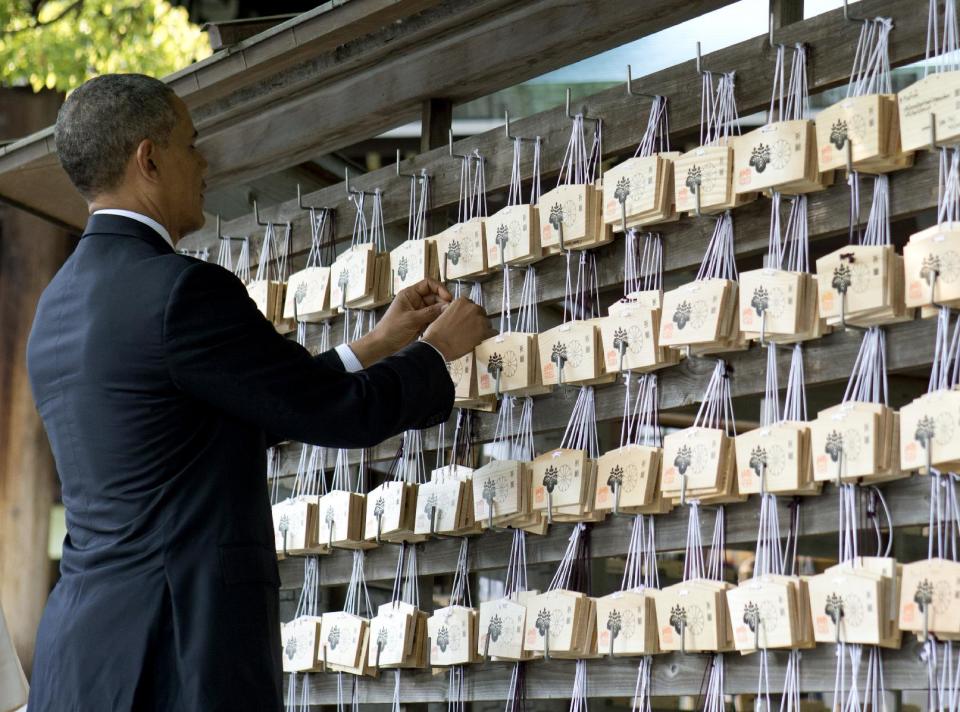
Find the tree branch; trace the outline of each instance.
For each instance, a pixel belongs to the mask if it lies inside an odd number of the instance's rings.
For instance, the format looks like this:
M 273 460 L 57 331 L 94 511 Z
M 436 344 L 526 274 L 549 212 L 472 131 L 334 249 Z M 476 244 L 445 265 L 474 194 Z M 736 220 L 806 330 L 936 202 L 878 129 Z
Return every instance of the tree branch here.
M 9 35 L 13 35 L 24 31 L 36 29 L 54 24 L 63 19 L 70 14 L 77 12 L 84 6 L 84 0 L 75 0 L 56 16 L 44 22 L 35 19 L 33 23 L 25 27 L 14 30 L 7 30 L 2 34 Z M 32 11 L 35 18 L 38 14 L 47 0 L 36 0 L 33 4 Z

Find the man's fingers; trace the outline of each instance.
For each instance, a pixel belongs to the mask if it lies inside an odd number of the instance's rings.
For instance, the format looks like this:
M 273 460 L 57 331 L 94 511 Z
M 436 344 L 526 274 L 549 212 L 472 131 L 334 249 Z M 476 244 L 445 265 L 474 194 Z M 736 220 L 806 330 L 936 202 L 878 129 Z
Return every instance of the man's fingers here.
M 450 302 L 453 298 L 451 294 L 444 285 L 440 282 L 431 278 L 427 278 L 415 284 L 414 288 L 418 295 L 422 298 L 426 299 L 432 296 L 446 302 Z
M 413 312 L 418 324 L 425 326 L 433 322 L 445 309 L 448 305 L 442 302 L 439 302 L 417 310 Z

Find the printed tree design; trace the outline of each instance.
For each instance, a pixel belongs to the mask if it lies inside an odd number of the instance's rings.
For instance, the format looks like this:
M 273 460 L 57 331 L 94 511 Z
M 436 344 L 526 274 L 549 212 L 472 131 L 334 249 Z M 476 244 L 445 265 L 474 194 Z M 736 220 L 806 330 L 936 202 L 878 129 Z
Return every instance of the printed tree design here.
M 925 415 L 918 421 L 914 438 L 925 448 L 929 447 L 935 434 L 935 421 L 931 416 Z
M 829 454 L 833 462 L 838 462 L 842 453 L 843 445 L 843 436 L 837 431 L 835 430 L 828 434 L 824 449 L 827 454 Z
M 913 599 L 921 613 L 933 602 L 934 586 L 928 579 L 922 579 L 919 583 L 914 595 Z
M 452 264 L 457 265 L 462 256 L 462 248 L 459 241 L 453 239 L 448 246 L 447 257 Z
M 502 372 L 504 363 L 503 356 L 498 353 L 492 352 L 488 360 L 487 369 L 487 373 L 493 376 L 496 376 L 497 372 Z
M 280 519 L 278 525 L 278 529 L 281 535 L 285 538 L 286 534 L 289 532 L 290 524 L 289 518 L 287 514 L 283 514 Z
M 687 614 L 686 609 L 679 605 L 675 605 L 671 609 L 669 621 L 670 626 L 675 630 L 677 634 L 681 634 L 684 627 L 686 627 L 687 621 Z
M 852 282 L 852 273 L 849 267 L 846 265 L 840 264 L 834 271 L 831 285 L 837 292 L 842 294 L 846 292 Z
M 488 629 L 489 638 L 496 643 L 502 633 L 503 627 L 502 619 L 496 614 L 491 617 Z
M 399 261 L 397 269 L 397 273 L 401 280 L 405 280 L 407 275 L 409 272 L 409 265 L 408 260 L 406 256 L 402 256 Z
M 761 143 L 752 149 L 749 161 L 749 165 L 755 168 L 758 173 L 762 173 L 771 160 L 771 146 Z
M 692 452 L 689 446 L 683 445 L 679 449 L 674 461 L 674 464 L 678 469 L 681 475 L 684 475 L 692 462 Z
M 386 627 L 381 627 L 379 630 L 376 643 L 377 648 L 381 651 L 386 648 L 389 639 L 389 635 L 388 631 Z
M 831 593 L 827 598 L 824 610 L 825 613 L 831 620 L 836 627 L 844 616 L 844 602 L 841 596 L 835 593 Z
M 694 165 L 689 169 L 685 180 L 685 184 L 692 194 L 696 194 L 702 182 L 702 169 L 698 166 Z
M 751 452 L 749 464 L 750 468 L 754 471 L 757 476 L 760 477 L 763 468 L 767 467 L 768 462 L 766 449 L 761 446 L 756 446 Z
M 614 194 L 615 199 L 623 205 L 630 193 L 630 180 L 626 177 L 621 177 L 617 182 Z
M 624 469 L 618 464 L 611 468 L 607 481 L 607 485 L 610 487 L 611 491 L 615 491 L 615 487 L 619 487 L 622 486 L 624 475 Z
M 551 465 L 546 468 L 542 482 L 548 493 L 552 493 L 558 482 L 559 471 L 555 466 Z
M 328 532 L 332 535 L 334 530 L 335 516 L 334 508 L 332 506 L 328 506 L 325 513 L 324 521 L 327 527 Z
M 500 224 L 497 229 L 495 240 L 501 251 L 501 253 L 505 252 L 505 248 L 509 241 L 509 230 L 506 224 Z
M 610 631 L 612 639 L 616 639 L 622 629 L 622 614 L 617 610 L 613 608 L 608 616 L 606 624 L 606 628 Z
M 376 500 L 374 508 L 374 517 L 378 519 L 384 515 L 385 509 L 385 499 L 381 496 Z
M 613 345 L 616 350 L 619 351 L 627 347 L 627 334 L 626 330 L 619 326 L 614 332 Z
M 692 312 L 692 306 L 688 301 L 684 300 L 678 306 L 672 318 L 672 320 L 681 331 L 690 320 Z
M 556 203 L 550 208 L 549 221 L 554 230 L 559 231 L 564 220 L 563 207 L 560 203 Z
M 299 283 L 294 296 L 294 300 L 297 305 L 301 304 L 304 299 L 306 298 L 308 289 L 308 283 L 304 280 Z
M 551 613 L 546 609 L 541 609 L 538 613 L 535 625 L 536 628 L 540 637 L 545 637 L 550 626 L 551 622 Z
M 926 281 L 928 285 L 932 284 L 941 271 L 941 261 L 939 256 L 930 254 L 923 259 L 921 267 L 920 276 Z
M 556 342 L 551 349 L 551 361 L 558 364 L 561 369 L 568 359 L 568 353 L 567 344 L 560 342 Z
M 753 602 L 748 602 L 744 610 L 743 621 L 749 628 L 751 632 L 756 632 L 757 629 L 760 622 L 760 611 L 758 605 Z
M 438 498 L 436 493 L 431 493 L 426 499 L 424 509 L 424 514 L 429 518 L 431 517 L 434 510 L 438 505 Z
M 445 652 L 450 643 L 449 632 L 448 628 L 446 626 L 442 626 L 439 630 L 437 636 L 437 644 L 441 651 L 441 652 Z
M 492 504 L 496 497 L 496 492 L 497 488 L 494 480 L 489 479 L 484 482 L 482 490 L 482 497 L 487 503 L 488 509 L 492 510 Z
M 829 141 L 839 150 L 843 149 L 848 137 L 848 128 L 847 123 L 843 120 L 837 120 L 831 127 Z
M 331 650 L 335 650 L 340 640 L 340 631 L 338 626 L 334 626 L 330 631 L 328 635 L 328 644 Z
M 338 280 L 338 285 L 343 292 L 346 292 L 349 282 L 349 274 L 346 269 L 342 269 L 339 275 Z
M 758 317 L 763 315 L 763 313 L 769 308 L 769 294 L 766 288 L 761 285 L 754 290 L 751 301 L 751 305 L 754 309 Z
M 289 660 L 293 660 L 297 650 L 297 641 L 295 636 L 291 635 L 286 642 L 285 649 L 285 653 Z

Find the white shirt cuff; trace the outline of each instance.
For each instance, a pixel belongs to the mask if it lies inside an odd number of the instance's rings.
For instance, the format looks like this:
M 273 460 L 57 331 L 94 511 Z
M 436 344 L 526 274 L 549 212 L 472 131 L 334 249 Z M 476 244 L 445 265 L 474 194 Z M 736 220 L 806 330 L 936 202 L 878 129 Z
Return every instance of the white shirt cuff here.
M 435 347 L 432 343 L 424 341 L 421 338 L 420 342 L 426 344 L 432 348 L 440 357 L 443 362 L 446 363 L 446 360 L 444 356 L 437 347 Z
M 345 369 L 349 374 L 363 370 L 363 366 L 349 345 L 342 343 L 334 347 Z

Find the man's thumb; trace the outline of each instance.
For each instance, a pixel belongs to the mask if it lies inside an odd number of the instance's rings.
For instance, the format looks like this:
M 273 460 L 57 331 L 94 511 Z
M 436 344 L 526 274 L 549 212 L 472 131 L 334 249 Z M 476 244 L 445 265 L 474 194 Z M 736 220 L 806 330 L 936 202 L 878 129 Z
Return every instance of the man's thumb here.
M 444 310 L 447 305 L 444 303 L 436 303 L 434 304 L 416 311 L 415 314 L 417 321 L 422 325 L 426 325 L 432 323 Z

